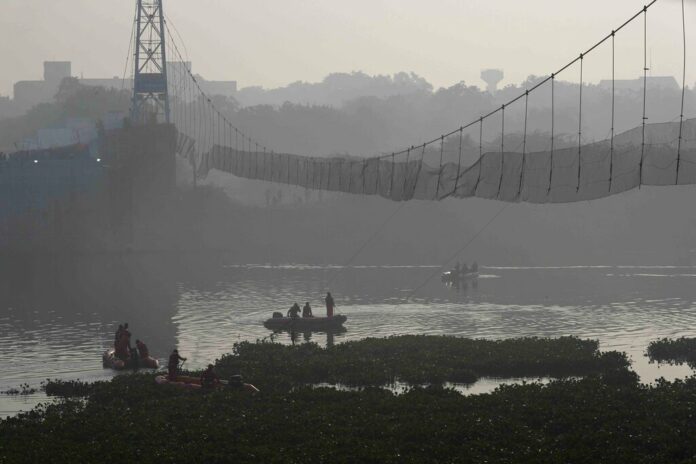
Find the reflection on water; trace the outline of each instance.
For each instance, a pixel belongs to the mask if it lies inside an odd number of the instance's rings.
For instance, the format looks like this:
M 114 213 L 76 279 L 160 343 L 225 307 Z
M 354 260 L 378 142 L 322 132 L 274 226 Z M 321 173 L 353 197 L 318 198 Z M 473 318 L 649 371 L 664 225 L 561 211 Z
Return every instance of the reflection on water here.
M 435 271 L 432 266 L 375 266 L 247 265 L 231 264 L 232 258 L 179 256 L 174 257 L 128 255 L 105 258 L 55 259 L 3 264 L 0 268 L 0 391 L 27 382 L 33 386 L 47 378 L 101 379 L 114 374 L 101 368 L 101 352 L 111 344 L 117 323 L 129 322 L 134 336 L 147 342 L 153 355 L 163 360 L 175 346 L 188 358 L 187 367 L 198 368 L 232 350 L 235 342 L 271 338 L 280 343 L 315 342 L 323 346 L 366 337 L 383 337 L 398 334 L 443 334 L 479 338 L 573 335 L 600 340 L 602 349 L 628 351 L 635 369 L 644 381 L 690 375 L 689 367 L 651 365 L 643 355 L 649 341 L 663 337 L 695 336 L 691 328 L 696 322 L 696 268 L 664 266 L 640 267 L 613 266 L 523 267 L 502 266 L 482 268 L 478 282 L 457 288 L 445 286 L 436 277 L 409 300 L 410 293 Z M 336 298 L 338 312 L 348 315 L 345 333 L 270 333 L 261 323 L 275 311 L 285 311 L 295 302 L 310 301 L 316 315 L 323 313 L 323 297 L 328 289 Z M 0 396 L 0 415 L 28 408 L 41 399 L 40 395 L 28 398 Z M 485 380 L 467 391 L 490 389 Z

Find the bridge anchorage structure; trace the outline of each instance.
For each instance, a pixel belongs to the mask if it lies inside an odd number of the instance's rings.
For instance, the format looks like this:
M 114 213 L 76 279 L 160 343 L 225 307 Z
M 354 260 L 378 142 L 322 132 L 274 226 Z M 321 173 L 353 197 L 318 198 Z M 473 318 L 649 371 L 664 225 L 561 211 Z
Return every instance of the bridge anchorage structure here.
M 165 30 L 165 23 L 162 0 L 136 0 L 134 63 L 133 95 L 131 111 L 131 120 L 136 124 L 143 124 L 147 122 L 170 123 L 170 108 L 167 77 L 167 68 Z

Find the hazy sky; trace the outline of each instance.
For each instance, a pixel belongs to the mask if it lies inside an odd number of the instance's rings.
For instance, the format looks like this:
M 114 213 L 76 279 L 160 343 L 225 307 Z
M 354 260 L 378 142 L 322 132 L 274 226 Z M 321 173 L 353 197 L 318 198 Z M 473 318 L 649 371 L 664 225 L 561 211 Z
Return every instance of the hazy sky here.
M 389 74 L 400 71 L 414 71 L 439 87 L 462 81 L 482 86 L 479 76 L 481 68 L 500 67 L 507 73 L 504 83 L 518 83 L 530 74 L 548 74 L 613 29 L 643 6 L 646 0 L 352 0 L 348 1 L 322 0 L 165 0 L 165 12 L 183 37 L 195 71 L 210 79 L 236 79 L 241 87 L 250 85 L 277 86 L 298 80 L 319 81 L 329 72 L 361 70 L 371 74 Z M 41 78 L 43 60 L 72 60 L 74 76 L 107 77 L 123 74 L 134 10 L 135 0 L 0 0 L 0 94 L 9 94 L 15 80 Z M 681 75 L 681 3 L 677 0 L 659 0 L 648 13 L 648 35 L 653 75 Z M 636 77 L 642 74 L 642 20 L 617 37 L 617 74 L 621 77 Z M 610 76 L 608 47 L 584 63 L 588 81 Z M 696 56 L 696 1 L 690 0 L 687 5 L 687 36 L 692 56 Z M 687 70 L 687 85 L 696 83 L 696 63 Z M 561 77 L 570 81 L 571 74 Z

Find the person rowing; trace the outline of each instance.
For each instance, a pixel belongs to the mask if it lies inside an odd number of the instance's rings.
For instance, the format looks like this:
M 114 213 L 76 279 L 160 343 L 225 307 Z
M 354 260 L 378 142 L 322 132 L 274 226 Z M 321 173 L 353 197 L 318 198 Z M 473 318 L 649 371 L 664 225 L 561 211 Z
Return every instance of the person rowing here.
M 169 357 L 168 370 L 168 379 L 171 381 L 175 381 L 178 375 L 179 365 L 179 361 L 186 361 L 186 358 L 180 356 L 177 349 L 174 349 Z

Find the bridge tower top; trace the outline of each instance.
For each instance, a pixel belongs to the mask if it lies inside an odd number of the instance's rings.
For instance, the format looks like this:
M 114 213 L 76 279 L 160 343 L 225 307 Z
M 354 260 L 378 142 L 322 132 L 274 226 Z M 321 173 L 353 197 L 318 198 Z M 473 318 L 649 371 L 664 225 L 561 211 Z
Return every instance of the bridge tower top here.
M 170 123 L 169 97 L 167 83 L 165 25 L 164 21 L 163 0 L 136 0 L 137 6 L 135 22 L 134 82 L 131 118 L 136 125 L 151 121 Z

